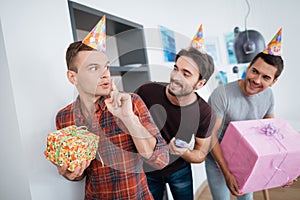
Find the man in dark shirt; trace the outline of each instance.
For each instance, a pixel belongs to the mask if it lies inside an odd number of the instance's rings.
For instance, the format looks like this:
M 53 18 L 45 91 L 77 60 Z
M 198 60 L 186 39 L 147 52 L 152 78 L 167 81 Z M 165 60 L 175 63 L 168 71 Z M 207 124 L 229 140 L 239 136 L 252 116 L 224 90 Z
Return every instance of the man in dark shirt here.
M 204 161 L 209 147 L 211 130 L 214 124 L 214 115 L 210 106 L 194 91 L 201 88 L 207 82 L 214 70 L 214 66 L 212 58 L 208 55 L 199 51 L 191 46 L 190 48 L 181 50 L 176 56 L 174 68 L 170 75 L 170 83 L 148 83 L 138 88 L 137 93 L 143 100 L 150 111 L 152 116 L 162 135 L 169 145 L 170 157 L 169 165 L 161 170 L 156 170 L 152 167 L 145 164 L 144 167 L 147 177 L 148 184 L 151 192 L 155 199 L 162 199 L 166 187 L 165 184 L 168 183 L 172 192 L 174 199 L 193 199 L 193 182 L 190 163 L 200 163 Z M 189 144 L 194 137 L 194 147 L 190 149 Z

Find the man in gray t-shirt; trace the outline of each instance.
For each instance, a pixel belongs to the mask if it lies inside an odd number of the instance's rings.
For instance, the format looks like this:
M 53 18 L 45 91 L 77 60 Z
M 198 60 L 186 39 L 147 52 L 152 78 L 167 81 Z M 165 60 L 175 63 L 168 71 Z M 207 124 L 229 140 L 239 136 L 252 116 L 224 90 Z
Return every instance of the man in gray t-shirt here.
M 257 119 L 261 119 L 267 116 L 272 116 L 274 113 L 274 102 L 272 90 L 268 88 L 254 95 L 250 96 L 245 95 L 241 89 L 239 85 L 239 81 L 235 81 L 218 87 L 213 93 L 209 99 L 209 104 L 214 108 L 217 117 L 223 120 L 222 122 L 223 126 L 221 127 L 220 131 L 219 141 L 221 142 L 227 127 L 231 121 L 236 121 Z
M 283 69 L 283 61 L 281 56 L 277 56 L 271 55 L 261 52 L 254 58 L 246 70 L 246 78 L 220 86 L 214 90 L 210 97 L 208 102 L 215 111 L 217 118 L 213 132 L 212 141 L 213 146 L 210 154 L 208 155 L 205 163 L 208 182 L 214 200 L 230 200 L 230 195 L 229 190 L 234 195 L 236 195 L 238 200 L 253 200 L 253 193 L 241 194 L 238 188 L 235 178 L 228 169 L 221 150 L 219 142 L 221 142 L 227 127 L 230 121 L 250 120 L 274 117 L 274 101 L 272 92 L 270 88 L 278 79 Z

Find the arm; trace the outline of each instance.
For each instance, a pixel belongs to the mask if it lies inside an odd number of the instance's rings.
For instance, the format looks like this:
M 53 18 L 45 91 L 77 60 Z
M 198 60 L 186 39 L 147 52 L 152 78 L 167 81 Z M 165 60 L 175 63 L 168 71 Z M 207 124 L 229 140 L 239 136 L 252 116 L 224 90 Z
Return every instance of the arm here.
M 182 148 L 177 147 L 174 142 L 176 138 L 172 138 L 172 139 L 169 144 L 169 149 L 171 154 L 177 155 L 181 155 L 181 157 L 185 160 L 190 163 L 200 163 L 204 161 L 208 152 L 210 146 L 211 140 L 211 136 L 206 138 L 201 138 L 195 137 L 195 143 L 193 151 L 192 149 L 191 151 L 188 147 Z
M 214 110 L 216 114 L 216 119 L 212 132 L 211 144 L 210 149 L 211 147 L 211 153 L 215 160 L 218 164 L 225 178 L 227 186 L 230 191 L 233 195 L 237 196 L 241 195 L 241 193 L 238 188 L 237 182 L 236 182 L 235 178 L 228 169 L 227 164 L 224 158 L 220 144 L 218 140 L 218 135 L 222 127 L 224 117 L 226 116 L 228 99 L 229 98 L 231 98 L 226 95 L 226 91 L 225 86 L 220 86 L 214 90 L 210 96 L 208 102 L 210 105 Z
M 110 98 L 105 100 L 108 110 L 115 116 L 121 120 L 126 128 L 130 134 L 137 150 L 147 163 L 157 168 L 162 168 L 167 165 L 169 160 L 168 147 L 165 141 L 161 136 L 158 129 L 154 123 L 146 106 L 139 96 L 133 94 L 131 98 L 131 94 L 119 92 L 115 89 L 113 89 L 111 93 Z
M 156 140 L 154 136 L 150 134 L 146 128 L 142 125 L 137 115 L 131 114 L 130 116 L 122 118 L 122 121 L 128 130 L 133 140 L 138 152 L 145 158 L 148 159 L 151 157 L 154 151 L 156 144 Z
M 274 115 L 268 115 L 264 116 L 264 119 L 273 118 L 274 118 Z
M 242 195 L 243 194 L 239 191 L 235 177 L 231 173 L 228 168 L 225 160 L 223 156 L 222 150 L 218 141 L 218 131 L 221 127 L 222 123 L 222 119 L 217 117 L 215 125 L 213 129 L 212 137 L 211 142 L 211 148 L 212 148 L 211 152 L 214 158 L 218 164 L 222 171 L 224 175 L 226 182 L 227 186 L 232 194 L 236 196 Z

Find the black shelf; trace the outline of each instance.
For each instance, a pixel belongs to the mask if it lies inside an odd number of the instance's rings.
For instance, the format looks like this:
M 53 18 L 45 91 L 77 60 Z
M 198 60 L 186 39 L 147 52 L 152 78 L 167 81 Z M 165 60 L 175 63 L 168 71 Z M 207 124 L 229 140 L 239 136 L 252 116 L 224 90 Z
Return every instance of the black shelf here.
M 138 67 L 132 67 L 116 66 L 110 66 L 110 71 L 115 72 L 115 71 L 124 72 L 128 72 L 132 71 L 137 72 L 148 72 L 148 67 L 144 66 Z
M 118 59 L 120 66 L 111 66 L 110 69 L 112 76 L 122 76 L 122 80 L 124 91 L 133 92 L 137 87 L 146 82 L 150 80 L 149 71 L 148 61 L 145 43 L 144 33 L 143 29 L 143 25 L 112 15 L 111 14 L 70 1 L 68 1 L 70 15 L 73 35 L 74 41 L 76 41 L 83 38 L 78 38 L 77 30 L 86 31 L 90 31 L 101 18 L 105 15 L 106 17 L 106 30 L 107 36 L 113 36 L 116 41 L 116 47 L 108 47 L 110 48 L 114 48 L 118 55 Z M 136 65 L 137 62 L 142 65 L 138 67 L 135 67 L 129 65 Z

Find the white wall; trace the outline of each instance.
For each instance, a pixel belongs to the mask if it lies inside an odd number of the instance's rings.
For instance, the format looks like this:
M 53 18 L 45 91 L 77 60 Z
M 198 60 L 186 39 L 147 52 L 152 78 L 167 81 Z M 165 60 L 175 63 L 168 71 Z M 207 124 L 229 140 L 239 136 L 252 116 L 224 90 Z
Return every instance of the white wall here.
M 20 199 L 29 200 L 31 196 L 30 197 L 30 192 L 29 183 L 27 175 L 27 168 L 26 163 L 24 157 L 23 147 L 20 135 L 20 130 L 18 125 L 18 121 L 16 111 L 10 78 L 7 60 L 3 38 L 1 20 L 0 21 L 0 86 L 0 90 L 6 97 L 1 99 L 0 110 L 0 128 L 1 126 L 0 143 L 1 149 L 0 153 L 1 163 L 0 172 L 0 176 L 2 180 L 0 183 L 0 197 L 7 200 L 12 199 Z M 18 189 L 18 193 L 11 195 L 14 191 L 6 192 L 9 188 L 6 186 L 13 186 Z
M 5 131 L 1 128 L 1 135 L 15 135 L 19 134 L 23 147 L 20 151 L 20 161 L 11 163 L 16 166 L 23 165 L 28 168 L 23 170 L 24 176 L 28 177 L 31 195 L 31 199 L 83 199 L 83 184 L 79 183 L 70 183 L 59 176 L 55 167 L 46 160 L 44 155 L 46 136 L 48 132 L 55 130 L 54 116 L 57 110 L 73 100 L 73 96 L 74 90 L 65 77 L 66 72 L 64 56 L 67 45 L 72 41 L 72 36 L 69 15 L 66 1 L 57 0 L 53 1 L 40 1 L 36 0 L 24 1 L 1 1 L 0 9 L 3 35 L 8 65 L 14 103 L 16 109 L 17 123 L 12 123 L 8 125 L 14 128 L 18 127 L 21 133 Z M 22 199 L 17 197 L 22 188 L 17 188 L 12 184 L 5 187 L 7 190 L 0 194 L 0 199 L 6 199 L 1 196 L 8 193 L 12 199 Z M 17 171 L 12 168 L 6 171 L 7 174 L 15 174 Z M 5 151 L 9 154 L 9 149 L 3 149 L 1 145 L 1 151 Z M 5 164 L 5 160 L 1 158 L 1 163 Z M 14 148 L 14 144 L 10 144 L 10 148 Z M 8 94 L 2 94 L 5 98 Z M 1 182 L 7 182 L 1 178 Z M 5 103 L 2 99 L 0 103 Z
M 43 155 L 47 133 L 55 129 L 54 119 L 57 111 L 75 98 L 74 88 L 68 82 L 65 75 L 66 71 L 64 56 L 66 47 L 73 40 L 68 10 L 67 1 L 59 0 L 44 1 L 36 0 L 0 0 L 0 19 L 2 26 L 2 33 L 3 42 L 0 46 L 1 58 L 1 88 L 2 96 L 1 118 L 5 114 L 12 119 L 2 122 L 5 126 L 1 126 L 1 144 L 3 140 L 10 142 L 16 139 L 16 144 L 11 144 L 10 148 L 16 148 L 16 152 L 12 152 L 13 157 L 19 152 L 20 158 L 19 162 L 12 158 L 8 160 L 12 166 L 19 167 L 23 169 L 21 174 L 16 174 L 17 168 L 12 167 L 0 168 L 7 173 L 20 177 L 20 186 L 1 178 L 1 188 L 6 183 L 5 190 L 1 190 L 0 199 L 5 199 L 9 196 L 13 199 L 20 199 L 17 195 L 24 195 L 24 199 L 82 199 L 83 183 L 72 183 L 65 180 L 57 174 L 55 167 L 50 164 Z M 192 38 L 199 25 L 203 24 L 205 37 L 218 37 L 224 66 L 227 62 L 224 38 L 224 34 L 232 31 L 235 26 L 244 27 L 244 17 L 246 13 L 246 3 L 242 0 L 206 0 L 174 1 L 168 0 L 160 1 L 156 0 L 148 1 L 129 0 L 125 1 L 77 0 L 75 1 L 126 19 L 142 24 L 148 29 L 156 29 L 158 25 L 162 25 L 172 30 L 186 38 Z M 299 42 L 298 35 L 300 14 L 298 10 L 300 3 L 296 0 L 285 1 L 275 0 L 249 0 L 251 5 L 251 12 L 248 19 L 248 28 L 259 30 L 268 42 L 280 27 L 283 26 L 283 45 L 286 68 L 279 81 L 274 87 L 276 102 L 276 115 L 290 121 L 296 129 L 300 131 L 300 115 L 299 94 L 297 90 L 297 79 L 300 72 L 297 61 Z M 151 79 L 168 80 L 169 64 L 164 62 L 160 53 L 154 50 L 149 50 L 149 61 L 162 68 L 165 73 L 161 73 L 159 68 L 151 69 Z M 202 171 L 197 177 L 197 184 L 201 183 L 205 177 Z M 5 163 L 6 159 L 5 155 L 1 153 L 1 163 Z M 2 145 L 1 152 L 8 152 L 5 145 Z M 147 44 L 151 40 L 147 37 Z M 2 62 L 3 57 L 7 62 Z M 8 107 L 13 109 L 8 111 Z

